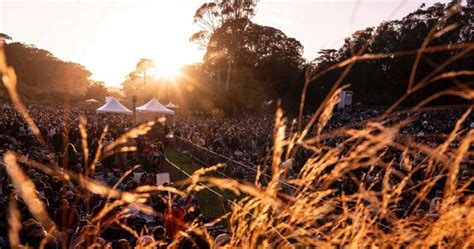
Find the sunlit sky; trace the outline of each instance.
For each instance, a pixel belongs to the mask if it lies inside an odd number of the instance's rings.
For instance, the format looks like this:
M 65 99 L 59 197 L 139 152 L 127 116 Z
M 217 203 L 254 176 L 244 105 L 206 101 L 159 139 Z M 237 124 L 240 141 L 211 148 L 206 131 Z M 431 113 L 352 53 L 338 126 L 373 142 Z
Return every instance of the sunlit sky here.
M 202 61 L 203 51 L 189 41 L 189 37 L 199 29 L 192 22 L 194 12 L 205 0 L 53 0 L 0 0 L 0 32 L 10 35 L 14 40 L 32 44 L 48 50 L 61 59 L 80 63 L 93 73 L 92 79 L 105 82 L 107 86 L 118 87 L 129 72 L 133 70 L 139 58 L 151 58 L 155 60 L 158 74 L 167 74 L 182 65 Z M 280 29 L 289 36 L 298 39 L 305 48 L 304 57 L 309 60 L 314 59 L 321 48 L 337 48 L 345 38 L 356 30 L 377 25 L 383 20 L 399 18 L 416 9 L 424 2 L 428 5 L 439 1 L 425 0 L 302 0 L 260 0 L 254 22 Z

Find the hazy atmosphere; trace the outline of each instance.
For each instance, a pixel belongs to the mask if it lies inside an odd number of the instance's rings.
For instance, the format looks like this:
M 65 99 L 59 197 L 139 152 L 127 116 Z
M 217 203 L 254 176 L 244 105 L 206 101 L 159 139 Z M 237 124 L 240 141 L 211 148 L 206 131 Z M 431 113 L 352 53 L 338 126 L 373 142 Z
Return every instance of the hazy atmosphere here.
M 195 11 L 202 3 L 196 0 L 175 0 L 171 1 L 155 0 L 88 0 L 84 1 L 62 0 L 49 1 L 45 0 L 1 0 L 0 5 L 0 31 L 10 35 L 15 40 L 24 41 L 49 50 L 60 59 L 81 63 L 93 73 L 92 79 L 104 81 L 107 86 L 119 87 L 125 76 L 135 65 L 134 60 L 145 57 L 154 59 L 158 70 L 175 70 L 182 65 L 201 61 L 205 51 L 189 41 L 190 35 L 198 29 L 192 19 Z M 312 60 L 320 49 L 335 48 L 341 45 L 344 39 L 358 29 L 376 25 L 385 20 L 400 18 L 424 3 L 428 4 L 440 1 L 424 0 L 340 0 L 261 0 L 254 21 L 259 24 L 275 27 L 284 31 L 289 37 L 297 37 L 304 47 L 304 58 Z M 22 15 L 20 22 L 18 13 Z

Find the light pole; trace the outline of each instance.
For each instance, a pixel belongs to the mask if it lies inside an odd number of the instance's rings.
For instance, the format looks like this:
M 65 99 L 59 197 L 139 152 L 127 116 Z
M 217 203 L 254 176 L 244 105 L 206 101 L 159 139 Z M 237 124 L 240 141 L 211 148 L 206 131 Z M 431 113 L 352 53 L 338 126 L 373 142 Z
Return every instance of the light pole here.
M 146 87 L 147 73 L 147 69 L 145 66 L 144 71 L 144 91 L 146 91 Z
M 137 96 L 135 95 L 132 96 L 133 108 L 133 123 L 135 126 L 136 122 L 136 108 Z

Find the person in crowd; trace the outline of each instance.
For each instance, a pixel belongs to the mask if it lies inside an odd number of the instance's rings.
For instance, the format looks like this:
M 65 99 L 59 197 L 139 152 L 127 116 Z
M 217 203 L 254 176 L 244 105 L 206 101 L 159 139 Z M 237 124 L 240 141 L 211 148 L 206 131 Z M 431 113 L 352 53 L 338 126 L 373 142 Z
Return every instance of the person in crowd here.
M 173 205 L 167 212 L 166 214 L 165 221 L 164 225 L 167 232 L 167 233 L 171 239 L 174 239 L 181 230 L 182 232 L 185 228 L 185 219 L 186 213 L 184 209 L 179 207 L 178 205 Z
M 155 245 L 156 243 L 153 237 L 148 235 L 144 235 L 146 236 L 141 236 L 137 241 L 135 248 L 138 249 L 150 249 L 155 248 Z
M 167 247 L 172 241 L 167 235 L 166 230 L 163 226 L 158 226 L 154 228 L 152 233 L 154 238 L 156 242 L 157 248 L 163 249 Z
M 125 239 L 120 239 L 116 244 L 114 248 L 117 249 L 130 249 L 132 248 L 129 241 Z
M 56 212 L 54 218 L 55 216 L 55 221 L 57 225 L 60 230 L 69 233 L 73 231 L 79 220 L 79 215 L 77 211 L 70 205 L 67 199 L 61 199 L 60 202 L 59 207 Z M 72 193 L 68 192 L 71 196 L 72 198 Z

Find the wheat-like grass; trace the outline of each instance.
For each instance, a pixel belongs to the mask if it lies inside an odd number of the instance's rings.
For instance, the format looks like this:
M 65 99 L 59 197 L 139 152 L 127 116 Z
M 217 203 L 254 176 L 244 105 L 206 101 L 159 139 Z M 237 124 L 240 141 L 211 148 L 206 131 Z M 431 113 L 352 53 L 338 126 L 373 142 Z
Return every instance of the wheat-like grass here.
M 11 248 L 16 248 L 21 244 L 19 234 L 22 227 L 21 220 L 21 216 L 17 206 L 16 200 L 12 199 L 11 199 L 9 203 L 9 215 L 8 219 L 9 229 L 8 234 L 10 243 L 14 246 Z
M 307 72 L 298 121 L 298 133 L 286 138 L 286 121 L 280 108 L 276 113 L 271 177 L 267 184 L 261 184 L 262 171 L 258 170 L 254 184 L 230 179 L 205 176 L 207 172 L 219 169 L 223 164 L 199 170 L 174 187 L 156 186 L 140 186 L 130 193 L 115 189 L 118 185 L 134 168 L 128 171 L 114 187 L 105 186 L 91 179 L 98 161 L 117 152 L 134 151 L 135 147 L 124 147 L 117 151 L 113 150 L 129 140 L 146 134 L 155 123 L 142 124 L 120 137 L 102 153 L 102 142 L 107 132 L 106 127 L 100 138 L 98 150 L 89 166 L 88 159 L 86 120 L 80 117 L 79 126 L 83 146 L 86 175 L 78 174 L 64 170 L 55 165 L 44 165 L 9 151 L 4 155 L 7 171 L 18 192 L 35 218 L 51 233 L 55 233 L 55 227 L 35 192 L 35 185 L 22 170 L 19 163 L 75 184 L 84 191 L 107 197 L 109 202 L 90 221 L 99 226 L 118 225 L 138 238 L 142 235 L 121 222 L 120 218 L 129 214 L 128 205 L 133 204 L 142 212 L 152 215 L 160 215 L 144 204 L 152 192 L 165 191 L 172 195 L 187 196 L 198 191 L 212 187 L 228 190 L 243 197 L 237 201 L 227 200 L 231 211 L 213 223 L 227 218 L 231 239 L 226 248 L 280 248 L 320 247 L 325 248 L 428 248 L 432 247 L 455 248 L 471 248 L 474 244 L 474 200 L 468 189 L 474 180 L 472 176 L 464 183 L 458 180 L 461 164 L 467 164 L 474 138 L 474 130 L 462 130 L 461 126 L 471 112 L 472 107 L 461 117 L 443 143 L 434 148 L 416 142 L 400 133 L 400 129 L 413 120 L 390 120 L 388 116 L 398 105 L 411 94 L 424 88 L 441 79 L 448 79 L 463 75 L 473 75 L 473 71 L 467 70 L 448 72 L 441 72 L 450 64 L 473 50 L 474 43 L 468 43 L 428 47 L 429 41 L 434 37 L 438 37 L 456 27 L 452 25 L 439 29 L 453 12 L 449 12 L 429 33 L 420 49 L 386 54 L 364 54 L 365 46 L 352 57 L 320 72 Z M 346 127 L 330 131 L 324 131 L 338 102 L 339 92 L 345 88 L 339 86 L 356 62 L 416 54 L 416 58 L 410 74 L 407 93 L 380 117 L 366 122 L 363 129 Z M 306 91 L 309 84 L 322 75 L 338 67 L 344 70 L 327 97 L 302 130 L 302 113 Z M 15 107 L 22 115 L 42 145 L 47 148 L 36 125 L 18 96 L 16 89 L 16 76 L 13 69 L 7 66 L 4 54 L 0 50 L 0 72 Z M 316 153 L 304 162 L 296 177 L 287 181 L 291 186 L 291 195 L 283 190 L 281 162 L 303 148 Z M 423 54 L 449 50 L 460 51 L 434 69 L 432 73 L 415 83 L 416 70 Z M 427 216 L 422 220 L 415 215 L 419 207 L 429 202 L 429 194 L 442 178 L 447 179 L 436 217 Z M 10 241 L 13 247 L 20 247 L 19 234 L 21 222 L 15 202 L 11 202 L 9 207 Z M 461 83 L 457 88 L 442 91 L 421 102 L 412 110 L 418 110 L 434 99 L 449 94 L 469 99 L 474 98 L 474 91 Z M 211 237 L 203 226 L 193 221 L 180 233 L 170 246 L 177 246 L 180 239 L 197 233 L 214 245 Z M 404 158 L 399 167 L 389 153 L 390 148 L 402 151 Z M 409 205 L 405 209 L 406 217 L 400 218 L 395 214 L 399 204 L 409 198 Z M 322 141 L 335 136 L 341 137 L 343 147 L 329 146 Z M 332 186 L 353 183 L 354 193 L 347 193 Z M 413 181 L 414 173 L 424 170 L 424 178 L 418 182 Z M 115 207 L 125 207 L 120 213 L 106 217 Z M 380 179 L 380 184 L 366 180 L 371 173 Z M 424 154 L 425 158 L 418 162 L 412 159 L 418 153 Z M 449 146 L 456 139 L 460 144 L 456 149 Z

